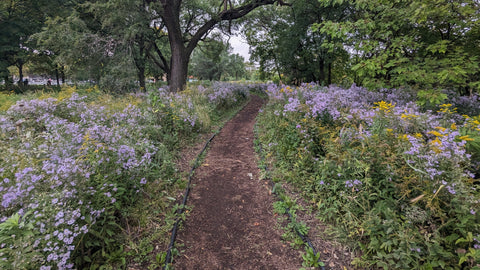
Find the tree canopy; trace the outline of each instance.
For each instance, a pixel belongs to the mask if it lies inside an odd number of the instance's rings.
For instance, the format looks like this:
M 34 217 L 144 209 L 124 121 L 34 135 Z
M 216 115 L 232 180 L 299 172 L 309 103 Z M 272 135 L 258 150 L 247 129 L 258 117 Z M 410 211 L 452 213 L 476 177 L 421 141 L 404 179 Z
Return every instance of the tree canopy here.
M 299 0 L 286 2 L 279 0 L 104 0 L 57 0 L 53 1 L 9 0 L 0 2 L 0 74 L 6 83 L 10 83 L 8 67 L 17 67 L 21 80 L 23 68 L 26 63 L 34 70 L 64 80 L 66 76 L 79 80 L 92 80 L 107 88 L 127 91 L 136 87 L 145 88 L 145 77 L 166 78 L 173 92 L 183 89 L 187 78 L 189 66 L 193 69 L 190 73 L 202 78 L 217 79 L 226 74 L 230 77 L 239 77 L 228 70 L 233 66 L 241 66 L 241 58 L 229 54 L 220 44 L 207 43 L 197 50 L 198 45 L 220 33 L 229 34 L 240 29 L 251 47 L 252 59 L 259 64 L 262 78 L 276 78 L 286 83 L 297 83 L 315 81 L 325 85 L 354 83 L 372 88 L 413 86 L 421 91 L 437 91 L 444 88 L 455 89 L 464 95 L 480 89 L 480 70 L 480 3 L 475 0 L 454 1 L 448 0 L 399 0 L 393 1 Z M 195 62 L 189 65 L 192 56 Z
M 480 46 L 478 42 L 480 31 L 480 2 L 473 0 L 460 1 L 440 0 L 416 0 L 388 1 L 384 0 L 364 1 L 320 0 L 322 7 L 340 7 L 344 15 L 340 18 L 327 20 L 316 23 L 314 28 L 319 32 L 340 40 L 344 46 L 349 48 L 354 61 L 352 69 L 355 73 L 357 83 L 371 87 L 398 87 L 406 85 L 413 85 L 421 89 L 455 88 L 459 90 L 470 90 L 479 88 L 479 67 Z
M 243 17 L 258 7 L 275 4 L 284 5 L 282 0 L 246 0 L 242 1 L 180 0 L 84 0 L 80 1 L 58 0 L 54 3 L 43 1 L 11 0 L 2 3 L 1 23 L 5 32 L 0 41 L 1 65 L 4 77 L 8 76 L 6 67 L 22 62 L 17 59 L 26 48 L 33 49 L 27 54 L 50 63 L 42 68 L 49 67 L 58 74 L 59 71 L 78 78 L 89 78 L 108 86 L 126 85 L 128 81 L 138 81 L 140 87 L 145 88 L 145 78 L 146 74 L 159 78 L 165 74 L 173 92 L 184 88 L 188 72 L 188 64 L 193 51 L 215 28 L 228 32 L 235 27 L 234 21 Z M 27 40 L 32 41 L 27 47 L 21 45 Z M 31 20 L 25 18 L 33 18 L 32 12 L 39 19 Z
M 238 54 L 231 53 L 232 48 L 229 43 L 214 39 L 207 42 L 200 46 L 193 52 L 189 70 L 191 75 L 202 80 L 221 80 L 230 79 L 237 80 L 246 74 L 245 59 Z

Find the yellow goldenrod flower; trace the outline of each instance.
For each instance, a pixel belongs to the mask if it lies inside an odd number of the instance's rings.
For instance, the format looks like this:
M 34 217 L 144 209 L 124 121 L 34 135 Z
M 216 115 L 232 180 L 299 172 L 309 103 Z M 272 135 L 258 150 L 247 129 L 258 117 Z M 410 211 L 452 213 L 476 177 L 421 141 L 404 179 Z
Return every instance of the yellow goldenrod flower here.
M 461 140 L 466 141 L 474 141 L 474 139 L 469 137 L 469 135 L 465 135 L 458 138 Z
M 430 142 L 432 143 L 430 144 L 435 145 L 435 144 L 441 146 L 442 144 L 442 142 L 437 138 L 436 138 Z
M 452 107 L 452 104 L 444 104 L 440 105 L 440 107 L 441 109 L 437 112 L 446 113 L 453 113 L 457 111 L 457 108 L 453 108 L 451 111 L 450 107 Z
M 402 113 L 401 118 L 402 119 L 413 119 L 419 116 L 416 115 L 414 114 L 409 114 L 408 115 L 407 110 L 405 110 L 405 113 Z
M 383 112 L 387 113 L 391 112 L 391 108 L 392 110 L 395 106 L 394 104 L 385 102 L 386 101 L 379 101 L 381 102 L 376 102 L 373 104 L 377 105 L 372 108 L 375 109 L 379 109 L 379 111 L 385 111 Z
M 427 133 L 430 134 L 431 134 L 437 137 L 441 137 L 445 136 L 443 135 L 437 131 L 431 131 Z
M 457 130 L 457 127 L 455 123 L 452 123 L 450 129 L 455 130 Z

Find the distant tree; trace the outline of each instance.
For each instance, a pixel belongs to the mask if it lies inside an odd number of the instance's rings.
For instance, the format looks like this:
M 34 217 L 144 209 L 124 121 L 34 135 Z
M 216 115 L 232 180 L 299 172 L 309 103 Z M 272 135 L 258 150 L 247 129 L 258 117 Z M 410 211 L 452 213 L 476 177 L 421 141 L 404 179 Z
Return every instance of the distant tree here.
M 265 72 L 273 72 L 282 81 L 295 83 L 316 81 L 322 84 L 331 84 L 333 80 L 338 80 L 341 76 L 332 77 L 333 71 L 344 72 L 343 64 L 348 60 L 348 55 L 343 46 L 324 46 L 332 40 L 329 35 L 311 30 L 312 25 L 321 21 L 341 15 L 339 8 L 323 7 L 318 1 L 298 0 L 293 2 L 290 8 L 279 10 L 265 7 L 256 11 L 245 26 L 247 39 L 252 49 L 252 57 L 260 63 L 260 68 Z
M 224 62 L 225 68 L 225 72 L 224 76 L 229 78 L 232 79 L 238 80 L 245 77 L 247 73 L 246 70 L 245 60 L 243 56 L 236 54 L 229 53 L 222 59 Z
M 8 67 L 13 65 L 17 67 L 19 72 L 20 81 L 23 81 L 23 68 L 32 52 L 27 45 L 30 36 L 42 27 L 45 18 L 46 10 L 43 8 L 47 5 L 45 0 L 2 0 L 0 4 L 0 74 L 7 84 L 10 82 Z
M 237 79 L 245 75 L 246 71 L 243 57 L 237 54 L 232 54 L 230 44 L 223 41 L 218 36 L 218 39 L 206 41 L 195 49 L 192 55 L 190 63 L 189 74 L 203 80 Z
M 224 58 L 228 49 L 227 45 L 221 39 L 219 40 L 212 39 L 204 42 L 201 46 L 197 46 L 192 55 L 190 63 L 190 74 L 202 80 L 220 80 L 221 77 L 226 68 L 225 61 L 221 58 Z

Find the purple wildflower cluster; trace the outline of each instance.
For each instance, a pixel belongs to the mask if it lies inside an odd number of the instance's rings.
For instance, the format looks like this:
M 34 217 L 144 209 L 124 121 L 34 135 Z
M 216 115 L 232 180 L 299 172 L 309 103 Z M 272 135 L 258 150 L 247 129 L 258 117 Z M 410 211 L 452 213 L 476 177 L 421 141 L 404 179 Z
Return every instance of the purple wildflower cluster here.
M 197 88 L 190 88 L 182 92 L 169 92 L 168 87 L 158 89 L 150 93 L 150 101 L 152 106 L 152 110 L 159 114 L 163 118 L 170 118 L 171 120 L 183 122 L 189 124 L 191 128 L 198 128 L 205 124 L 199 116 L 199 110 L 204 109 L 202 105 L 207 104 L 214 108 L 227 108 L 237 102 L 241 98 L 245 98 L 249 95 L 249 91 L 254 88 L 258 87 L 257 85 L 219 82 L 214 82 L 211 87 L 198 86 Z
M 337 123 L 342 126 L 339 136 L 342 141 L 357 140 L 362 140 L 380 132 L 385 132 L 401 141 L 407 141 L 406 149 L 403 154 L 409 166 L 422 176 L 436 183 L 437 189 L 442 183 L 450 194 L 455 194 L 455 185 L 459 185 L 460 178 L 473 176 L 465 167 L 470 162 L 470 158 L 465 149 L 466 142 L 458 131 L 466 127 L 468 117 L 453 113 L 449 108 L 454 105 L 447 104 L 440 112 L 422 111 L 415 102 L 416 95 L 406 90 L 384 89 L 377 91 L 370 91 L 364 88 L 353 85 L 348 89 L 343 89 L 336 86 L 320 87 L 314 84 L 306 84 L 293 88 L 289 86 L 279 86 L 271 84 L 266 89 L 272 102 L 283 106 L 283 114 L 275 111 L 275 115 L 294 119 L 302 118 L 307 119 L 314 119 L 323 114 L 327 114 Z M 454 97 L 450 98 L 458 104 L 466 104 L 473 108 L 480 108 L 480 101 L 477 96 L 471 97 Z M 452 168 L 456 169 L 457 174 L 452 173 Z M 350 188 L 353 182 L 349 183 L 345 186 Z M 296 124 L 297 130 L 301 124 Z M 304 134 L 303 139 L 309 139 Z
M 158 104 L 152 104 L 153 107 L 157 107 L 162 103 L 161 107 L 168 108 L 168 110 L 160 111 L 162 117 L 169 117 L 173 120 L 179 120 L 189 124 L 192 128 L 201 123 L 197 123 L 198 117 L 195 110 L 195 104 L 192 96 L 182 92 L 170 92 L 167 86 L 163 88 L 159 88 L 158 90 L 151 93 L 152 97 L 155 97 L 155 101 Z
M 364 120 L 370 121 L 374 114 L 371 109 L 374 103 L 382 100 L 394 102 L 401 100 L 401 105 L 406 106 L 413 106 L 413 102 L 412 95 L 405 94 L 405 92 L 400 90 L 390 90 L 384 89 L 374 92 L 361 87 L 354 85 L 348 89 L 343 89 L 336 86 L 332 86 L 323 88 L 311 83 L 309 84 L 303 84 L 299 87 L 295 88 L 288 86 L 279 86 L 272 84 L 268 86 L 266 91 L 271 99 L 285 102 L 284 113 L 291 112 L 298 112 L 302 103 L 307 107 L 302 111 L 308 117 L 316 117 L 324 113 L 331 115 L 334 120 L 358 118 Z
M 275 166 L 290 173 L 281 175 L 286 181 L 293 183 L 304 192 L 305 197 L 311 198 L 318 215 L 335 225 L 341 224 L 352 239 L 366 241 L 368 248 L 363 250 L 366 254 L 373 251 L 371 262 L 378 261 L 380 267 L 393 263 L 408 261 L 402 268 L 413 268 L 428 262 L 437 262 L 449 256 L 451 260 L 445 262 L 446 267 L 471 267 L 478 264 L 478 258 L 472 257 L 471 261 L 461 261 L 480 248 L 478 207 L 480 202 L 478 194 L 478 154 L 478 139 L 480 135 L 480 116 L 476 116 L 480 107 L 480 101 L 477 96 L 465 97 L 450 97 L 446 104 L 419 107 L 415 94 L 404 90 L 387 90 L 371 91 L 354 85 L 348 89 L 342 89 L 335 86 L 323 87 L 312 84 L 305 84 L 298 87 L 269 85 L 267 89 L 270 99 L 259 119 L 265 128 L 259 133 L 269 155 L 274 155 Z M 386 241 L 398 242 L 387 251 L 378 244 Z M 440 248 L 446 252 L 441 255 L 424 252 Z M 468 250 L 466 257 L 458 257 L 458 250 Z M 451 242 L 443 241 L 449 238 L 458 240 Z M 352 216 L 359 220 L 352 222 Z
M 465 95 L 460 96 L 456 91 L 445 91 L 448 97 L 445 103 L 453 104 L 454 107 L 458 108 L 458 113 L 462 115 L 464 114 L 471 115 L 480 115 L 480 97 L 478 94 L 474 93 L 470 94 L 472 95 L 463 96 Z
M 347 180 L 345 183 L 345 187 L 347 188 L 351 188 L 353 190 L 358 191 L 358 187 L 359 187 L 363 184 L 360 180 L 356 179 L 352 180 Z
M 0 149 L 4 154 L 0 159 L 0 222 L 4 222 L 15 213 L 22 215 L 23 222 L 31 225 L 34 230 L 33 251 L 42 255 L 36 263 L 42 265 L 42 269 L 69 269 L 73 267 L 71 257 L 77 242 L 97 220 L 109 205 L 115 203 L 117 199 L 118 186 L 126 183 L 119 183 L 117 179 L 127 179 L 127 186 L 138 187 L 147 183 L 142 176 L 152 163 L 152 158 L 158 150 L 154 143 L 145 137 L 143 130 L 148 125 L 146 113 L 131 104 L 121 111 L 115 111 L 105 107 L 88 104 L 75 92 L 71 97 L 60 101 L 52 98 L 19 101 L 0 117 Z M 0 253 L 0 260 L 11 260 L 5 253 Z M 7 248 L 19 248 L 11 245 Z
M 431 180 L 436 182 L 438 186 L 444 185 L 450 194 L 456 193 L 454 188 L 459 179 L 452 178 L 449 174 L 456 169 L 461 169 L 464 164 L 468 164 L 470 155 L 466 153 L 465 145 L 466 141 L 456 139 L 461 136 L 457 130 L 441 129 L 430 132 L 437 135 L 430 135 L 426 144 L 425 138 L 418 136 L 406 135 L 410 146 L 404 153 L 410 166 L 420 173 L 426 176 Z M 466 172 L 457 176 L 459 177 L 471 177 L 471 175 L 467 170 Z
M 213 104 L 218 107 L 221 106 L 225 107 L 237 102 L 239 97 L 248 97 L 250 90 L 256 85 L 248 84 L 233 83 L 221 82 L 215 82 L 208 88 L 200 86 L 199 91 L 208 97 L 209 102 Z

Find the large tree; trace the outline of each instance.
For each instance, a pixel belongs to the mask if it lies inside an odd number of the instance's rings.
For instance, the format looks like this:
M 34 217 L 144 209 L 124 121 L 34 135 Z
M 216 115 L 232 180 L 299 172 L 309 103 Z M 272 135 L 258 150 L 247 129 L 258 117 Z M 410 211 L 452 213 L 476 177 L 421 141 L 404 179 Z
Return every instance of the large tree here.
M 280 0 L 256 0 L 234 1 L 229 0 L 215 1 L 198 1 L 192 0 L 188 1 L 176 0 L 158 0 L 161 6 L 158 10 L 167 32 L 171 54 L 168 70 L 169 83 L 171 91 L 177 91 L 183 89 L 186 83 L 188 68 L 188 64 L 191 54 L 200 41 L 213 29 L 220 23 L 224 21 L 229 22 L 243 17 L 255 9 L 261 6 L 275 4 L 284 5 L 284 2 Z
M 164 0 L 91 0 L 80 2 L 72 13 L 67 16 L 51 18 L 48 25 L 43 34 L 38 35 L 45 50 L 52 52 L 59 58 L 55 61 L 65 63 L 69 71 L 79 65 L 81 70 L 87 70 L 82 67 L 91 66 L 88 70 L 95 71 L 98 81 L 122 71 L 126 71 L 133 67 L 136 71 L 137 77 L 140 87 L 145 87 L 144 80 L 146 72 L 152 72 L 154 77 L 159 77 L 161 73 L 166 74 L 171 91 L 178 91 L 184 88 L 187 79 L 188 65 L 193 51 L 202 40 L 206 39 L 214 29 L 218 29 L 229 32 L 235 20 L 243 17 L 258 7 L 273 4 L 286 5 L 280 0 Z M 119 64 L 125 68 L 115 68 L 112 74 L 112 68 Z

